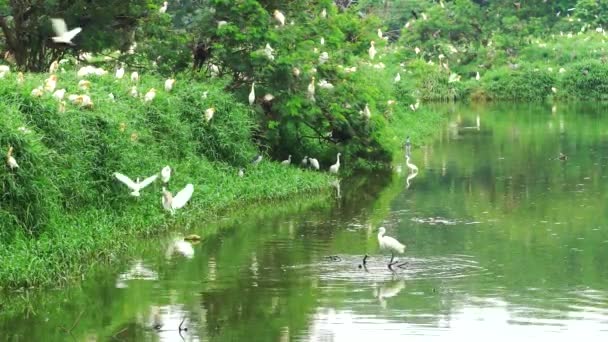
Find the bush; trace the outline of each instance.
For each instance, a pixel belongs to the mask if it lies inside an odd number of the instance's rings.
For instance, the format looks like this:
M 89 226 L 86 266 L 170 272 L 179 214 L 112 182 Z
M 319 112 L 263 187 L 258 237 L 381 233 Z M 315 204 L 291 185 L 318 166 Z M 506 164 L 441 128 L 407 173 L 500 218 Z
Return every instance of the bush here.
M 542 69 L 520 66 L 516 69 L 512 69 L 508 67 L 503 67 L 491 70 L 485 74 L 482 80 L 482 86 L 490 99 L 495 100 L 515 100 L 530 101 L 541 100 L 551 93 L 551 89 L 554 85 L 556 80 L 554 74 Z
M 564 96 L 581 99 L 599 99 L 604 100 L 608 99 L 608 65 L 595 60 L 587 60 L 582 62 L 569 66 L 560 81 L 559 86 Z

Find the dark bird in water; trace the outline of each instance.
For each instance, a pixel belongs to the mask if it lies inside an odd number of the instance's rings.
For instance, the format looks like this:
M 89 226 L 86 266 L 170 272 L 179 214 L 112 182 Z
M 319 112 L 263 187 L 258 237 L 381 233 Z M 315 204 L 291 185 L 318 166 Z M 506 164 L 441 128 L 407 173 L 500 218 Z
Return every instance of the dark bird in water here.
M 561 152 L 560 153 L 558 159 L 563 161 L 567 160 L 568 156 Z
M 418 17 L 417 13 L 413 10 L 412 9 L 411 13 L 417 21 Z

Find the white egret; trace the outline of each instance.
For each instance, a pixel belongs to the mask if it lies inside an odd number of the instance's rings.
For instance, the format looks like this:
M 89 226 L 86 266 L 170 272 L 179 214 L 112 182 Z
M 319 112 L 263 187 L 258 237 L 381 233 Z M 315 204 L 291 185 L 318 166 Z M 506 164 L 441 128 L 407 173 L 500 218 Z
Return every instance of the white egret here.
M 475 80 L 476 79 L 478 82 L 480 80 L 480 76 L 479 72 L 476 72 Z
M 139 75 L 137 71 L 135 71 L 131 73 L 131 77 L 130 77 L 132 82 L 138 82 L 139 80 Z
M 325 40 L 324 37 L 321 37 L 320 40 L 320 44 L 323 45 L 325 44 Z
M 56 73 L 57 72 L 59 68 L 59 64 L 57 60 L 56 60 L 52 62 L 49 68 L 49 73 L 52 74 Z
M 337 160 L 335 164 L 331 165 L 329 169 L 330 173 L 337 174 L 339 170 L 340 166 L 340 159 L 341 153 L 338 153 L 337 156 Z
M 127 176 L 118 172 L 113 173 L 116 178 L 132 190 L 131 195 L 136 197 L 140 197 L 140 191 L 155 181 L 158 177 L 158 175 L 154 175 L 144 179 L 141 183 L 139 178 L 134 182 Z
M 215 113 L 215 108 L 213 107 L 209 107 L 211 108 L 206 109 L 204 113 L 204 117 L 206 122 L 208 123 L 213 117 Z
M 319 64 L 321 65 L 325 63 L 329 60 L 329 57 L 328 52 L 322 52 L 319 57 L 318 60 Z
M 19 72 L 17 76 L 17 84 L 21 85 L 22 84 L 24 83 L 25 79 L 24 74 L 21 72 Z
M 394 238 L 388 236 L 384 236 L 386 231 L 384 227 L 380 227 L 378 235 L 377 234 L 379 245 L 381 250 L 386 250 L 391 252 L 391 259 L 388 264 L 388 268 L 391 269 L 394 264 L 393 259 L 394 261 L 394 254 L 397 253 L 401 254 L 404 253 L 406 246 L 402 244 Z
M 414 50 L 417 56 L 421 51 L 420 48 L 416 47 L 415 48 Z
M 54 92 L 52 96 L 53 96 L 53 98 L 59 101 L 63 100 L 64 97 L 66 92 L 66 89 L 59 89 Z
M 321 15 L 320 13 L 321 18 L 325 19 L 327 16 L 327 12 L 325 8 L 324 8 L 321 13 Z
M 165 91 L 170 92 L 172 90 L 175 83 L 175 79 L 171 78 L 170 78 L 166 80 L 164 85 L 165 89 Z
M 553 93 L 557 93 L 557 88 L 556 87 L 552 87 L 551 90 Z
M 317 159 L 315 158 L 309 158 L 308 160 L 310 164 L 313 169 L 318 170 L 320 169 L 320 165 Z
M 301 164 L 302 167 L 307 167 L 308 165 L 308 156 L 306 156 L 302 159 Z
M 383 34 L 381 29 L 379 27 L 377 30 L 377 34 L 380 39 L 383 39 Z
M 292 157 L 290 154 L 287 160 L 284 160 L 280 163 L 283 165 L 287 166 L 291 164 L 291 157 Z
M 415 104 L 410 104 L 410 109 L 413 111 L 419 110 L 418 109 L 420 105 L 420 101 L 418 100 L 417 99 Z
M 370 47 L 368 51 L 369 57 L 372 61 L 374 59 L 377 53 L 376 49 L 375 48 L 375 42 L 372 40 L 370 43 Z
M 459 82 L 461 80 L 461 76 L 455 73 L 451 73 L 449 77 L 448 82 L 449 83 Z
M 313 76 L 309 85 L 308 86 L 307 91 L 308 99 L 313 102 L 315 101 L 315 81 L 315 77 Z
M 115 97 L 114 97 L 113 93 L 110 93 L 108 96 L 111 101 L 113 102 L 115 101 Z
M 264 95 L 263 99 L 265 102 L 269 102 L 273 100 L 275 98 L 273 94 L 268 93 Z
M 164 184 L 168 183 L 170 179 L 172 170 L 170 166 L 165 166 L 161 171 L 161 179 Z
M 296 77 L 299 77 L 300 75 L 300 70 L 296 67 L 295 66 L 292 70 L 292 74 Z
M 367 103 L 366 104 L 362 113 L 363 117 L 368 120 L 371 118 L 371 112 Z
M 256 166 L 262 161 L 263 157 L 262 155 L 257 155 L 252 159 L 251 163 L 255 165 L 253 166 Z
M 273 13 L 275 19 L 279 22 L 281 26 L 284 26 L 285 24 L 285 18 L 284 14 L 280 11 L 279 10 L 275 10 Z
M 229 22 L 225 21 L 221 20 L 223 21 L 218 21 L 217 23 L 217 27 L 218 29 L 225 25 L 229 24 L 227 23 Z
M 268 42 L 265 47 L 264 52 L 265 56 L 270 60 L 273 61 L 275 57 L 274 56 L 273 54 L 274 50 L 269 44 Z
M 174 196 L 168 191 L 163 186 L 162 193 L 163 191 L 162 202 L 163 208 L 171 212 L 172 216 L 175 212 L 175 210 L 179 209 L 185 206 L 187 202 L 191 199 L 194 189 L 192 184 L 187 184 L 185 188 L 180 191 Z
M 406 166 L 409 168 L 411 172 L 415 172 L 416 174 L 418 171 L 418 167 L 410 162 L 410 156 L 408 155 L 406 155 Z
M 125 71 L 124 67 L 121 66 L 121 67 L 116 70 L 115 77 L 118 79 L 122 79 L 124 77 Z
M 242 178 L 243 176 L 244 178 L 244 171 L 241 167 L 238 172 L 238 176 Z
M 7 153 L 7 164 L 10 168 L 11 169 L 19 168 L 19 166 L 16 160 L 13 156 L 13 147 L 9 145 L 9 149 Z
M 168 3 L 169 2 L 165 1 L 164 0 L 162 8 L 161 6 L 158 13 L 162 14 L 166 13 L 168 7 Z
M 248 99 L 250 105 L 253 105 L 255 101 L 255 82 L 253 82 L 251 86 L 251 90 L 249 94 Z
M 130 94 L 131 96 L 136 98 L 137 96 L 138 98 L 138 91 L 136 86 L 132 86 L 130 90 Z
M 318 82 L 318 86 L 323 89 L 332 89 L 334 88 L 333 84 L 332 84 L 328 82 L 324 79 L 323 79 Z
M 144 98 L 144 102 L 150 102 L 154 99 L 156 95 L 156 92 L 155 88 L 151 88 L 145 95 Z
M 71 40 L 80 32 L 83 30 L 79 27 L 75 28 L 69 31 L 68 32 L 66 24 L 63 19 L 59 18 L 51 18 L 52 25 L 55 32 L 56 36 L 52 38 L 55 43 L 61 43 L 70 45 L 74 45 Z
M 394 79 L 394 82 L 397 83 L 401 80 L 400 72 L 399 74 L 398 72 Z

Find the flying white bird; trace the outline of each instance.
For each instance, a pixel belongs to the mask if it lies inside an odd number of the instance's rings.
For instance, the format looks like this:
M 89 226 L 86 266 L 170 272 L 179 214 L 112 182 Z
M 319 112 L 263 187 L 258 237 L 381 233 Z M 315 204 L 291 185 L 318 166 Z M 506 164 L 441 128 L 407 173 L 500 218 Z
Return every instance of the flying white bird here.
M 372 61 L 374 59 L 377 53 L 376 49 L 375 48 L 375 42 L 372 40 L 370 43 L 370 47 L 368 51 L 369 57 Z
M 284 26 L 285 24 L 285 17 L 283 13 L 278 10 L 275 10 L 273 13 L 275 19 L 279 22 L 281 26 Z
M 337 160 L 335 164 L 331 165 L 329 169 L 330 173 L 337 174 L 339 170 L 340 166 L 340 159 L 341 153 L 338 153 L 337 156 Z
M 404 253 L 406 247 L 394 238 L 388 236 L 384 236 L 386 231 L 384 227 L 379 227 L 378 239 L 379 245 L 381 250 L 386 250 L 391 252 L 391 259 L 387 266 L 391 269 L 394 264 L 393 259 L 394 261 L 394 254 L 397 253 L 401 254 Z
M 166 13 L 168 7 L 168 3 L 166 0 L 164 3 L 163 1 L 163 6 L 159 9 L 159 13 L 162 14 Z
M 255 82 L 253 82 L 251 88 L 251 90 L 249 94 L 248 99 L 250 105 L 253 105 L 255 101 Z
M 283 160 L 281 163 L 281 165 L 285 165 L 287 166 L 291 164 L 291 156 L 290 154 L 287 160 Z
M 174 196 L 168 191 L 163 186 L 162 193 L 163 191 L 162 202 L 163 208 L 171 212 L 172 216 L 175 212 L 175 210 L 179 209 L 185 206 L 187 202 L 191 199 L 194 189 L 192 184 L 187 184 L 185 188 L 180 191 Z
M 215 113 L 215 108 L 213 107 L 209 107 L 211 108 L 206 109 L 204 113 L 205 121 L 208 122 L 212 119 Z
M 166 91 L 168 92 L 172 90 L 175 83 L 175 79 L 171 78 L 170 78 L 166 80 L 164 86 Z
M 170 179 L 172 170 L 171 170 L 170 166 L 165 166 L 161 171 L 161 179 L 164 184 L 168 183 Z
M 74 45 L 71 40 L 80 32 L 83 30 L 79 27 L 75 28 L 69 31 L 68 32 L 66 24 L 63 19 L 59 18 L 52 18 L 51 20 L 53 28 L 55 32 L 56 36 L 52 38 L 55 43 L 61 43 L 65 44 Z
M 115 178 L 116 178 L 132 190 L 131 195 L 136 197 L 140 197 L 140 191 L 152 183 L 157 179 L 158 175 L 154 175 L 147 178 L 140 182 L 139 178 L 136 179 L 136 182 L 134 182 L 127 176 L 121 173 L 115 172 L 114 174 Z
M 13 147 L 9 145 L 9 149 L 7 153 L 7 164 L 10 168 L 11 169 L 19 168 L 19 166 L 16 161 L 12 154 L 13 154 Z

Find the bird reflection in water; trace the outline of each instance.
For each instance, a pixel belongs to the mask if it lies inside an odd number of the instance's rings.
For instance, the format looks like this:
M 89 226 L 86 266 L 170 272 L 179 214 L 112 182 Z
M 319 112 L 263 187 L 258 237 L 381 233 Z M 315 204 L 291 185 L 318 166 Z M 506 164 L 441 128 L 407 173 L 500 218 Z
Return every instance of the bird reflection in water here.
M 386 299 L 397 296 L 405 287 L 405 281 L 402 279 L 398 280 L 394 280 L 388 281 L 380 285 L 374 284 L 375 289 L 374 290 L 374 295 L 378 300 L 382 308 L 386 308 L 387 304 Z

